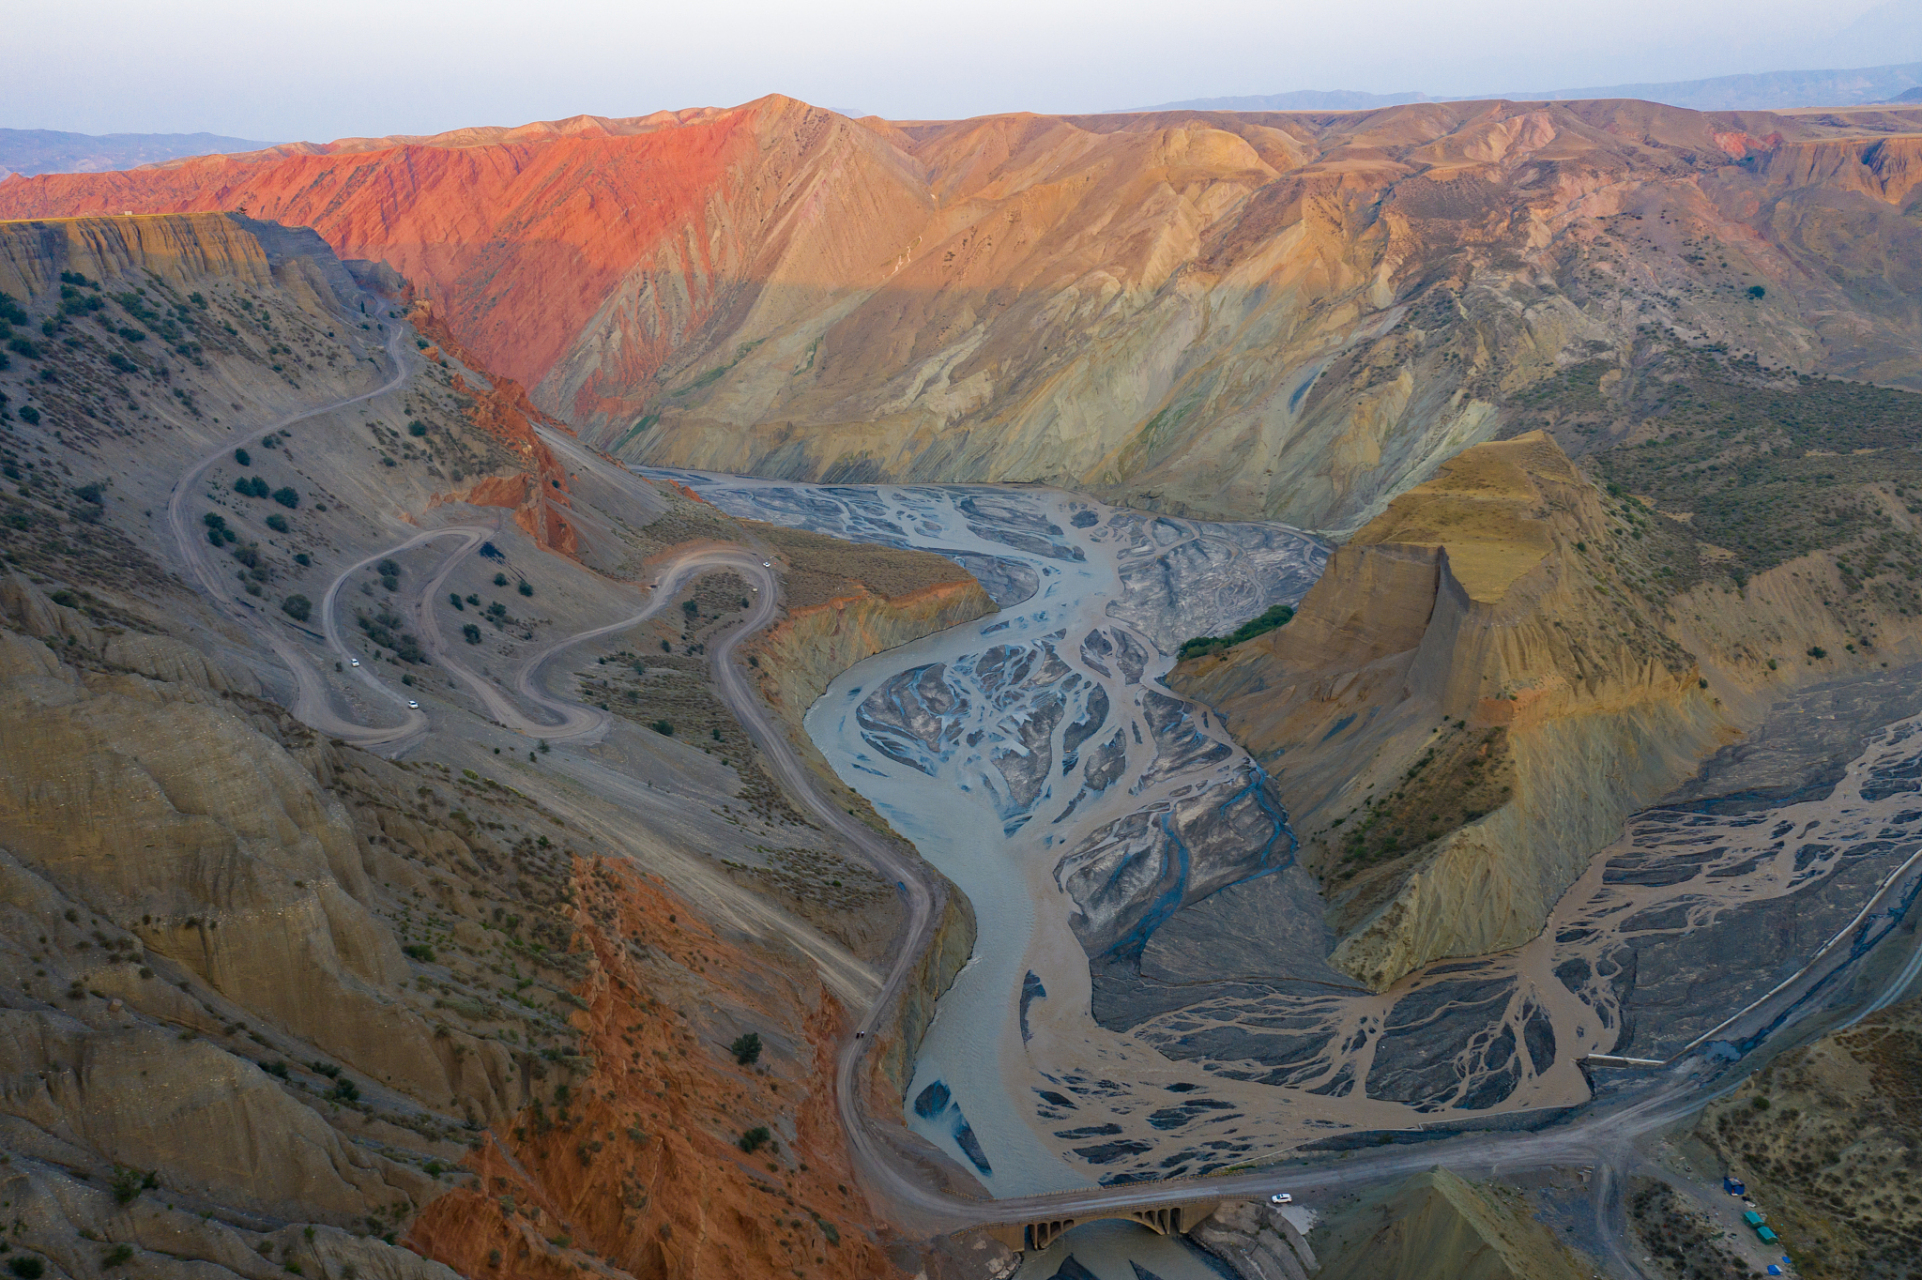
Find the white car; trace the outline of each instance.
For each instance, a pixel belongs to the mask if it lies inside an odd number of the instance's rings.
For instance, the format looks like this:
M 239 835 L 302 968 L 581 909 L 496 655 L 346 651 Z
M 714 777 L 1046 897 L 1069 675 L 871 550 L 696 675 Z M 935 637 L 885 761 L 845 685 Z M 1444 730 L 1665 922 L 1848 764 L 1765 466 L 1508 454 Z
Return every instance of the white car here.
M 407 705 L 411 709 L 418 709 L 419 705 L 416 700 L 409 700 Z
M 1281 1206 L 1290 1204 L 1294 1201 L 1291 1193 L 1279 1192 L 1272 1195 L 1269 1199 L 1270 1204 L 1276 1206 Z
M 771 562 L 765 561 L 763 563 L 763 567 L 771 567 Z
M 358 658 L 350 658 L 350 665 L 354 667 L 358 667 L 362 664 Z

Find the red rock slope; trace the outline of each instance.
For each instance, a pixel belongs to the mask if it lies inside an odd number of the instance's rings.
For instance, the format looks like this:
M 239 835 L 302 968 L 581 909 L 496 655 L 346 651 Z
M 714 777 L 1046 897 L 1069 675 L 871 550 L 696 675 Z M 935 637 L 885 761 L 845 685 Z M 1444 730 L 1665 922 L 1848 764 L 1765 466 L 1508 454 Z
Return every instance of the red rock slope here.
M 1646 326 L 1808 368 L 1922 387 L 1922 324 L 1907 301 L 1922 284 L 1922 112 L 1846 117 L 1694 112 L 1636 102 L 1418 104 L 1365 113 L 1002 116 L 955 122 L 858 122 L 778 96 L 733 109 L 283 148 L 113 174 L 53 175 L 0 182 L 0 215 L 232 208 L 317 229 L 343 256 L 386 258 L 438 307 L 461 342 L 598 445 L 651 461 L 810 477 L 1049 480 L 1170 507 L 1352 528 L 1459 448 L 1499 434 L 1519 395 L 1561 366 L 1604 357 L 1631 371 Z

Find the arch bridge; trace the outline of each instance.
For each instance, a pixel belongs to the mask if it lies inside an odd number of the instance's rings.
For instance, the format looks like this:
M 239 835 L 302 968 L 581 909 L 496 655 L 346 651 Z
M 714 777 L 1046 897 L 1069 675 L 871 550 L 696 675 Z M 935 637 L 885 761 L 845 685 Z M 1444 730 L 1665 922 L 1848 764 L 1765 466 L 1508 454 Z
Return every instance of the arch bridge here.
M 1023 1252 L 1045 1250 L 1072 1227 L 1100 1220 L 1116 1220 L 1133 1222 L 1163 1235 L 1186 1234 L 1211 1216 L 1223 1201 L 1186 1201 L 1119 1207 L 1112 1210 L 1094 1210 L 1074 1215 L 1030 1217 L 1018 1222 L 998 1224 L 986 1227 L 988 1234 L 1010 1249 Z

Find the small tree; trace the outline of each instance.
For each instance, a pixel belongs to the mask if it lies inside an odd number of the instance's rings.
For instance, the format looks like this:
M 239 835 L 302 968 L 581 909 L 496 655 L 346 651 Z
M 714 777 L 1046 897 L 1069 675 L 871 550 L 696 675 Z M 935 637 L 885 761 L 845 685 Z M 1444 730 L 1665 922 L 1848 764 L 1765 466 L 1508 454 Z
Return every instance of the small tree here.
M 291 487 L 283 487 L 272 491 L 272 499 L 281 505 L 290 509 L 297 508 L 300 498 L 298 492 Z
M 758 1033 L 749 1032 L 738 1037 L 729 1047 L 739 1065 L 751 1065 L 757 1062 L 762 1050 L 762 1043 Z
M 472 624 L 467 624 L 462 629 L 463 638 L 471 645 L 479 645 L 482 641 L 482 632 L 478 625 Z
M 756 1126 L 744 1132 L 738 1141 L 738 1145 L 743 1152 L 751 1154 L 767 1144 L 771 1139 L 771 1134 L 767 1126 Z
M 303 594 L 296 594 L 290 595 L 284 599 L 281 607 L 293 620 L 305 622 L 309 617 L 311 612 L 311 601 Z
M 534 594 L 534 590 L 530 583 L 524 579 L 518 582 L 517 590 L 520 595 L 524 597 L 530 597 Z

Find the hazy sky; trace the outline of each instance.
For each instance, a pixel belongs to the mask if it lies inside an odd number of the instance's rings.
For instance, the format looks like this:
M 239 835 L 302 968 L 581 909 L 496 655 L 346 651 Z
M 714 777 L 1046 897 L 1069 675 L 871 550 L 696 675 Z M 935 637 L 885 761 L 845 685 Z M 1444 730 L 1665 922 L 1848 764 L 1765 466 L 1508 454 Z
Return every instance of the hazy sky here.
M 1315 89 L 1471 93 L 1701 78 L 1729 73 L 1922 61 L 1922 0 L 1377 0 L 1372 3 L 1230 0 L 1174 5 L 1161 0 L 977 0 L 961 5 L 858 0 L 732 0 L 726 3 L 559 0 L 539 4 L 481 0 L 449 5 L 372 0 L 0 0 L 0 126 L 100 132 L 212 132 L 267 141 L 435 131 L 466 125 L 513 124 L 580 113 L 635 115 L 662 108 L 740 103 L 770 92 L 901 118 L 962 116 L 1009 110 L 1090 111 L 1191 98 Z

